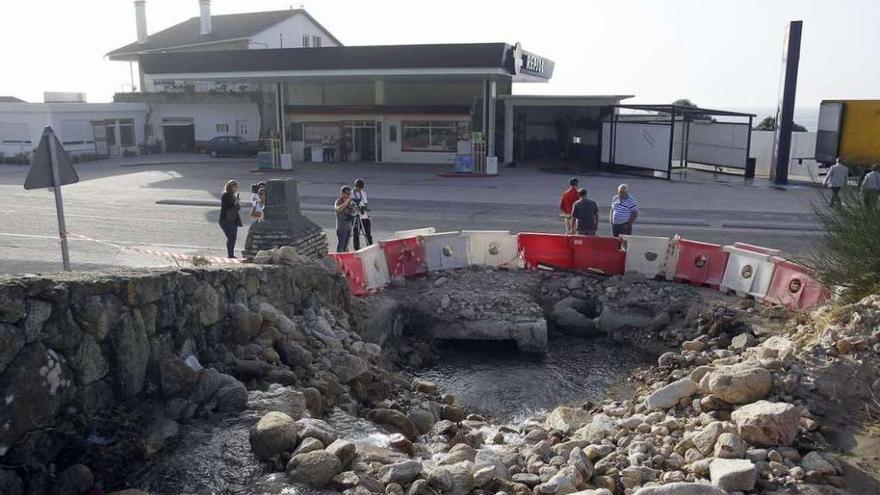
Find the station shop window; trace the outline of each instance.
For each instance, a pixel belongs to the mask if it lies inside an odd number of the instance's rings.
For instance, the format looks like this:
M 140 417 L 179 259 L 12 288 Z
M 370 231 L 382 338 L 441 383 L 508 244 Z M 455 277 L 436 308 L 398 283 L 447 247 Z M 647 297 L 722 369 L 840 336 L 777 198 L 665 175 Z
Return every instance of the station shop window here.
M 321 47 L 322 45 L 322 40 L 320 36 L 313 36 L 312 39 L 312 46 L 315 47 Z
M 305 47 L 309 47 L 310 45 L 310 38 L 308 35 L 304 35 L 303 37 L 302 35 L 302 46 Z
M 215 125 L 215 129 L 216 133 L 221 133 L 228 134 L 229 132 L 229 125 L 224 123 L 225 124 L 217 124 Z
M 406 121 L 401 123 L 402 131 L 402 151 L 439 152 L 457 152 L 457 143 L 460 137 L 460 123 L 455 121 Z
M 0 122 L 0 143 L 9 144 L 33 144 L 30 135 L 30 127 L 28 123 L 5 122 Z

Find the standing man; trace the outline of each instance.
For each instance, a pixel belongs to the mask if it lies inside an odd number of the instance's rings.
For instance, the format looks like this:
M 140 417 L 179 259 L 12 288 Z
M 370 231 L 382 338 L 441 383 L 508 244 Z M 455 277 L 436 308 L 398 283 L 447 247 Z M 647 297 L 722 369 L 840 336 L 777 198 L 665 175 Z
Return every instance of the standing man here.
M 632 227 L 638 217 L 639 208 L 637 200 L 629 194 L 629 189 L 627 184 L 620 184 L 617 190 L 617 194 L 612 198 L 610 214 L 610 219 L 612 234 L 615 237 L 632 234 Z
M 360 222 L 355 222 L 353 234 L 353 245 L 355 250 L 359 250 L 361 247 L 360 237 L 362 232 L 366 240 L 366 245 L 369 246 L 373 244 L 373 240 L 371 232 L 371 220 L 369 216 L 368 200 L 365 190 L 365 182 L 362 178 L 354 181 L 354 190 L 351 198 L 358 208 L 358 214 L 360 218 Z
M 357 208 L 351 198 L 352 195 L 350 186 L 343 186 L 340 191 L 340 197 L 335 201 L 336 223 L 336 233 L 338 241 L 336 252 L 347 252 L 349 241 L 351 234 L 354 219 L 357 214 Z
M 861 187 L 862 192 L 865 198 L 866 204 L 870 206 L 876 206 L 878 201 L 878 197 L 880 197 L 880 164 L 875 164 L 869 173 L 865 175 Z
M 839 195 L 842 188 L 844 188 L 847 184 L 849 176 L 848 168 L 840 162 L 839 157 L 835 164 L 830 167 L 824 179 L 824 185 L 831 188 L 832 196 L 828 207 L 832 207 L 840 203 Z
M 569 235 L 573 233 L 572 216 L 572 210 L 574 203 L 580 199 L 578 188 L 579 183 L 578 179 L 573 177 L 569 182 L 570 187 L 564 191 L 561 196 L 560 207 L 560 216 L 562 216 L 564 220 L 564 230 L 565 234 Z
M 583 188 L 578 191 L 580 199 L 573 204 L 572 214 L 573 228 L 578 235 L 595 236 L 597 231 L 599 219 L 598 207 L 595 201 L 587 198 L 587 190 Z

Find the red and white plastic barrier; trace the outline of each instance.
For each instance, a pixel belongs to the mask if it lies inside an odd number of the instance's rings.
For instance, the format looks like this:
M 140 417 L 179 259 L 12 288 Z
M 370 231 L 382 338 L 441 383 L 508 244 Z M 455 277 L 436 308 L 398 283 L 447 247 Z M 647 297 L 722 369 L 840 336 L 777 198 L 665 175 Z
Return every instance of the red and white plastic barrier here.
M 509 231 L 482 231 L 466 230 L 461 232 L 462 236 L 467 239 L 468 247 L 468 260 L 470 265 L 515 268 L 519 268 L 519 252 L 517 248 L 517 236 L 511 235 Z
M 429 272 L 434 271 L 455 269 L 469 266 L 468 255 L 468 239 L 463 237 L 461 233 L 457 232 L 450 232 L 421 235 L 420 237 L 424 246 L 427 269 Z
M 519 233 L 518 238 L 518 248 L 526 269 L 537 269 L 541 267 L 574 270 L 574 254 L 571 248 L 571 236 L 560 234 L 538 233 Z
M 739 295 L 749 295 L 758 300 L 763 300 L 768 291 L 775 268 L 772 255 L 768 254 L 774 250 L 739 243 L 733 246 L 724 246 L 723 250 L 729 255 L 722 281 L 719 287 L 720 291 L 734 291 Z
M 621 248 L 621 243 L 620 239 L 613 237 L 583 236 L 568 236 L 573 258 L 573 268 L 576 270 L 602 273 L 608 275 L 623 274 L 625 270 L 626 254 Z
M 433 227 L 427 227 L 423 228 L 414 229 L 398 231 L 394 232 L 394 238 L 398 239 L 414 237 L 425 235 L 428 235 L 436 233 L 436 229 Z
M 722 282 L 728 259 L 728 255 L 720 245 L 677 238 L 674 241 L 678 257 L 673 279 L 699 286 L 706 285 L 717 289 Z
M 622 239 L 625 252 L 625 271 L 640 273 L 649 279 L 667 276 L 668 262 L 671 257 L 671 239 L 666 237 L 622 235 Z M 674 265 L 670 268 L 674 270 Z
M 355 252 L 361 262 L 366 286 L 370 291 L 377 291 L 387 286 L 390 282 L 390 277 L 384 252 L 378 244 L 373 244 Z
M 768 291 L 764 299 L 764 303 L 784 306 L 793 310 L 804 310 L 827 301 L 832 297 L 830 291 L 820 285 L 813 277 L 808 269 L 780 257 L 773 257 L 775 268 Z
M 390 277 L 410 277 L 426 273 L 427 269 L 425 261 L 425 255 L 424 246 L 420 237 L 411 237 L 405 238 L 379 241 L 379 245 L 384 253 Z
M 828 300 L 832 294 L 814 279 L 806 268 L 776 256 L 777 250 L 741 243 L 725 246 L 674 237 L 624 236 L 620 239 L 607 237 L 577 236 L 543 233 L 521 233 L 513 236 L 507 231 L 468 231 L 436 233 L 432 227 L 395 233 L 410 236 L 383 241 L 353 253 L 330 253 L 348 279 L 353 295 L 364 295 L 388 286 L 392 277 L 413 277 L 429 272 L 473 266 L 519 267 L 521 258 L 527 269 L 557 269 L 604 273 L 608 275 L 636 272 L 648 278 L 663 277 L 700 286 L 709 286 L 797 310 L 804 310 Z M 173 253 L 154 252 L 166 256 Z

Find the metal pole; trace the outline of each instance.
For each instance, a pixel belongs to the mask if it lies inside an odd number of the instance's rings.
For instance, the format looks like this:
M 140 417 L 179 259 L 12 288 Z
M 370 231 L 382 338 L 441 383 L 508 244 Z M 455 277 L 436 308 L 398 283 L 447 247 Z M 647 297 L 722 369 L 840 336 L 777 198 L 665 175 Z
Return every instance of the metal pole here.
M 52 164 L 52 179 L 54 196 L 56 205 L 56 209 L 59 228 L 59 233 L 62 255 L 63 267 L 65 271 L 71 271 L 70 261 L 69 257 L 67 233 L 66 228 L 58 167 L 57 151 L 55 145 L 54 134 L 51 134 L 49 141 L 50 156 Z

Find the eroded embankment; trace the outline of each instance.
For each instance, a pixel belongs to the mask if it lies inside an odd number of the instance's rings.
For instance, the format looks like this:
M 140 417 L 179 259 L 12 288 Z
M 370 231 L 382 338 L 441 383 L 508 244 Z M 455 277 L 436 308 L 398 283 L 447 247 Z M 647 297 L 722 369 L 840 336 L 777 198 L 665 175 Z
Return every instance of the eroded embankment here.
M 288 251 L 274 260 L 290 265 L 6 280 L 0 285 L 0 392 L 7 405 L 1 411 L 0 493 L 103 493 L 128 486 L 154 493 L 289 493 L 304 487 L 352 494 L 517 493 L 563 494 L 585 489 L 597 494 L 833 493 L 848 484 L 854 493 L 875 493 L 870 476 L 854 479 L 846 460 L 831 454 L 833 433 L 855 434 L 828 421 L 838 407 L 870 406 L 866 379 L 876 372 L 880 299 L 813 318 L 755 306 L 750 301 L 705 302 L 694 289 L 626 276 L 602 280 L 578 275 L 466 270 L 409 282 L 381 297 L 351 302 L 344 291 L 345 281 L 320 263 L 302 260 Z M 522 296 L 534 303 L 535 315 L 547 315 L 550 334 L 566 332 L 569 338 L 601 338 L 662 353 L 656 365 L 630 373 L 635 392 L 626 397 L 560 407 L 547 414 L 501 421 L 478 415 L 433 383 L 387 370 L 383 363 L 418 368 L 432 357 L 431 345 L 406 334 L 400 304 L 437 319 L 504 320 L 505 304 Z M 874 408 L 861 415 L 836 414 L 859 424 L 871 423 Z M 862 457 L 862 470 L 870 473 L 872 460 Z

